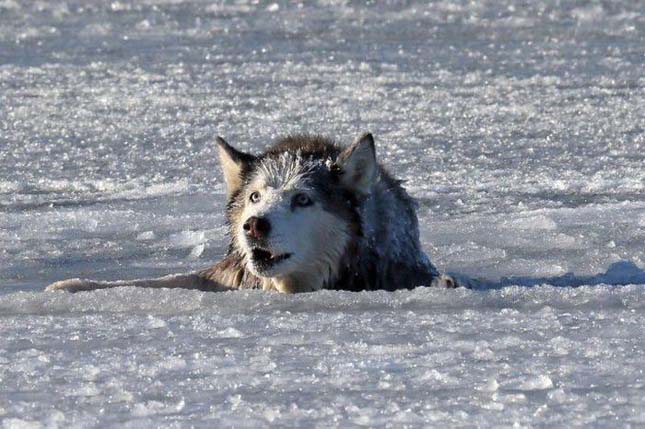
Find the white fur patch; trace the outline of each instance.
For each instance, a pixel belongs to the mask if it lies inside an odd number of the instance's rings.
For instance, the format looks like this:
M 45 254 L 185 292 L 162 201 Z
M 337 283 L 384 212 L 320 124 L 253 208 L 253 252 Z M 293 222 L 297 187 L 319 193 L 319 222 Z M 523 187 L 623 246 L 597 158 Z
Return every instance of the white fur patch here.
M 295 189 L 306 185 L 305 176 L 319 166 L 323 165 L 320 160 L 305 160 L 301 158 L 299 153 L 294 154 L 290 153 L 282 153 L 279 157 L 266 159 L 259 165 L 257 175 L 263 178 L 266 186 L 284 190 Z
M 320 161 L 303 160 L 296 155 L 285 153 L 277 158 L 264 161 L 259 167 L 256 174 L 245 188 L 245 202 L 234 232 L 238 246 L 243 252 L 247 266 L 254 274 L 264 278 L 270 278 L 271 282 L 264 282 L 265 287 L 291 293 L 318 290 L 337 277 L 340 261 L 350 237 L 350 226 L 343 220 L 332 213 L 326 211 L 307 178 L 307 174 L 320 165 Z M 268 250 L 275 254 L 292 254 L 289 258 L 266 271 L 262 272 L 255 267 L 250 256 L 252 249 L 248 242 L 242 224 L 252 216 L 263 217 L 269 221 L 271 228 L 267 240 Z M 304 207 L 293 207 L 291 201 L 294 196 L 302 192 L 307 193 L 313 201 L 312 205 Z M 253 203 L 248 199 L 252 192 L 260 192 L 260 201 Z

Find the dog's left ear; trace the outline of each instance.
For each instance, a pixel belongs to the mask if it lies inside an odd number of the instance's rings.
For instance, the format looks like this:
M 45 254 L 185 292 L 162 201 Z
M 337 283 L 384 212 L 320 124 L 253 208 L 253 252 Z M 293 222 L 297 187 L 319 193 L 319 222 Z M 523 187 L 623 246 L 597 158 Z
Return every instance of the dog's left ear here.
M 252 155 L 241 152 L 231 146 L 222 138 L 218 136 L 217 140 L 220 162 L 227 186 L 228 194 L 230 196 L 242 186 L 242 179 L 243 173 L 249 169 L 251 164 L 256 158 Z
M 372 185 L 376 178 L 378 166 L 376 160 L 374 140 L 371 133 L 365 133 L 358 138 L 338 156 L 336 163 L 340 170 L 340 180 L 343 185 L 350 189 L 365 195 L 370 193 Z

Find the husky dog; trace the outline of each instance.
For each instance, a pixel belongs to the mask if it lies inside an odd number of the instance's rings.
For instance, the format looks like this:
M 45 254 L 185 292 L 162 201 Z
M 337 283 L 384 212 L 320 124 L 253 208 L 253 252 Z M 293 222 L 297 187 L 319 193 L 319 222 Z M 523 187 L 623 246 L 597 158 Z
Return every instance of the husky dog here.
M 376 161 L 374 139 L 368 132 L 344 149 L 322 136 L 298 135 L 283 138 L 261 155 L 256 156 L 238 151 L 218 136 L 219 156 L 228 192 L 227 218 L 230 229 L 230 245 L 226 256 L 216 265 L 195 274 L 175 275 L 152 279 L 105 282 L 76 279 L 57 282 L 48 286 L 47 290 L 80 291 L 122 286 L 223 290 L 247 288 L 279 291 L 285 293 L 309 292 L 324 289 L 337 289 L 355 291 L 380 289 L 391 290 L 423 286 L 457 287 L 456 282 L 450 277 L 439 273 L 421 249 L 415 203 L 398 181 L 392 178 Z

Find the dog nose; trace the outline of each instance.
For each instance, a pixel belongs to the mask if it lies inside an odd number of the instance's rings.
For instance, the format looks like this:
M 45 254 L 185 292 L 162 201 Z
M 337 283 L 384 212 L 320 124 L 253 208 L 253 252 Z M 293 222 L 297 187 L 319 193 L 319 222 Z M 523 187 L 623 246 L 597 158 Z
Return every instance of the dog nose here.
M 268 234 L 270 230 L 271 226 L 269 222 L 266 218 L 253 216 L 251 217 L 244 223 L 243 228 L 248 236 L 255 239 L 260 239 L 265 238 Z

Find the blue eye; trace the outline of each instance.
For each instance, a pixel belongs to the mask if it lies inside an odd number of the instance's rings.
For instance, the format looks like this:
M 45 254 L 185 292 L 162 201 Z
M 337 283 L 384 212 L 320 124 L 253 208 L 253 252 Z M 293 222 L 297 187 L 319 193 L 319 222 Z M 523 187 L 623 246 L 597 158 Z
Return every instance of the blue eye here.
M 252 193 L 251 193 L 249 197 L 249 199 L 252 203 L 256 203 L 260 201 L 261 197 L 260 193 L 256 191 Z
M 298 193 L 300 194 L 297 194 L 293 197 L 292 202 L 293 206 L 304 207 L 309 206 L 313 204 L 313 200 L 306 194 L 302 193 Z

